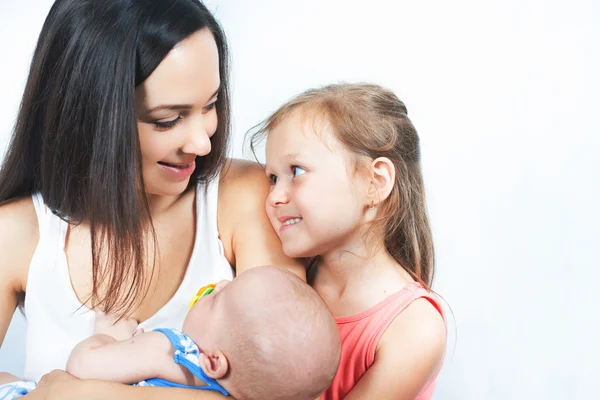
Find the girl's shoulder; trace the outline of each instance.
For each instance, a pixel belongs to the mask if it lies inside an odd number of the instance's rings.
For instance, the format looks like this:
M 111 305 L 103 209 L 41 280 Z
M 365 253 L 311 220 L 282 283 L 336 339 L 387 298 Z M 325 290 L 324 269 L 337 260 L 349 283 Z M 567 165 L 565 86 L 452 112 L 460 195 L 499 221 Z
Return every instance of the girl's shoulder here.
M 445 351 L 447 332 L 442 308 L 436 296 L 418 284 L 408 284 L 402 292 L 408 292 L 407 301 L 399 314 L 391 322 L 381 338 L 377 351 L 396 352 L 401 352 L 414 347 L 430 353 L 431 358 L 442 358 Z
M 410 303 L 392 322 L 382 337 L 382 342 L 385 346 L 386 337 L 395 342 L 400 338 L 404 338 L 409 341 L 415 338 L 424 341 L 424 344 L 430 344 L 434 347 L 445 344 L 446 338 L 446 324 L 438 305 L 433 303 L 433 298 L 428 296 L 417 298 Z
M 439 307 L 434 298 L 429 296 L 415 299 L 393 320 L 380 339 L 376 352 L 376 359 L 387 367 L 381 370 L 390 372 L 404 370 L 412 377 L 408 382 L 413 381 L 416 385 L 416 389 L 422 388 L 424 384 L 434 378 L 440 369 L 445 355 L 447 336 L 446 323 Z

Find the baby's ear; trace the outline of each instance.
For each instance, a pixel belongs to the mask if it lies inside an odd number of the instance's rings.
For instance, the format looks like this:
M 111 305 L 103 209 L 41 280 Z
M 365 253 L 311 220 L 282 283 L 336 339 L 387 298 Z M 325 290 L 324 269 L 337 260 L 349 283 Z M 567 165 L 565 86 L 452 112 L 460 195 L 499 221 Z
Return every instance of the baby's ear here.
M 224 377 L 228 371 L 229 367 L 228 361 L 224 354 L 220 350 L 216 350 L 209 353 L 201 352 L 199 356 L 200 366 L 206 375 L 214 379 L 220 379 Z

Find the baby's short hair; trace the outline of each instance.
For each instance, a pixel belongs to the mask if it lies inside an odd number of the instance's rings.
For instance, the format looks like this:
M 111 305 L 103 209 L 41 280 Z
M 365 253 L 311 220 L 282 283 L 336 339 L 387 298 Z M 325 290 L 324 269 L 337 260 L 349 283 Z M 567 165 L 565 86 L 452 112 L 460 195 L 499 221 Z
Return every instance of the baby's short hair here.
M 232 395 L 240 400 L 247 399 L 315 399 L 330 385 L 337 371 L 340 355 L 340 339 L 336 323 L 324 302 L 312 288 L 291 272 L 277 267 L 266 266 L 253 268 L 239 275 L 248 281 L 239 290 L 245 293 L 230 305 L 233 310 L 225 340 L 224 351 L 229 361 L 232 386 L 235 391 Z

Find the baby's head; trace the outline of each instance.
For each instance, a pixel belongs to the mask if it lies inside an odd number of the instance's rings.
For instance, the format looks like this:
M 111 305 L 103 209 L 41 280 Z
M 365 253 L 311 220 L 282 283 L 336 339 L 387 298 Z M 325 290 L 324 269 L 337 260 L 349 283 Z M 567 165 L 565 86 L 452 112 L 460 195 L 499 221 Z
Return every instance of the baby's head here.
M 315 399 L 329 386 L 337 370 L 340 354 L 340 340 L 336 323 L 323 301 L 311 287 L 287 270 L 270 266 L 254 267 L 241 274 L 230 283 L 221 282 L 211 294 L 200 299 L 193 307 L 185 321 L 183 331 L 199 345 L 201 367 L 207 375 L 214 378 L 237 399 Z
M 384 247 L 415 279 L 427 286 L 431 283 L 433 272 L 433 251 L 432 238 L 425 205 L 425 194 L 420 163 L 419 136 L 408 116 L 404 103 L 391 91 L 375 84 L 335 84 L 307 91 L 293 98 L 277 110 L 255 129 L 251 138 L 252 149 L 266 137 L 266 159 L 265 170 L 272 186 L 266 205 L 267 214 L 282 243 L 285 254 L 291 258 L 325 256 L 329 254 L 362 254 L 367 256 Z

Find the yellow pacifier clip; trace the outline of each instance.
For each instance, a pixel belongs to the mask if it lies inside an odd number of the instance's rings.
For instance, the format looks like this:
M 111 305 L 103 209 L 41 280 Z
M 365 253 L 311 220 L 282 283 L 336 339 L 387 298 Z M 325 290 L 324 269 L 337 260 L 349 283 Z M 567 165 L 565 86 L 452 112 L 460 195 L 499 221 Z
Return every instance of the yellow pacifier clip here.
M 190 303 L 190 307 L 191 309 L 198 300 L 200 298 L 211 293 L 214 289 L 216 285 L 217 284 L 208 284 L 208 285 L 201 287 Z

